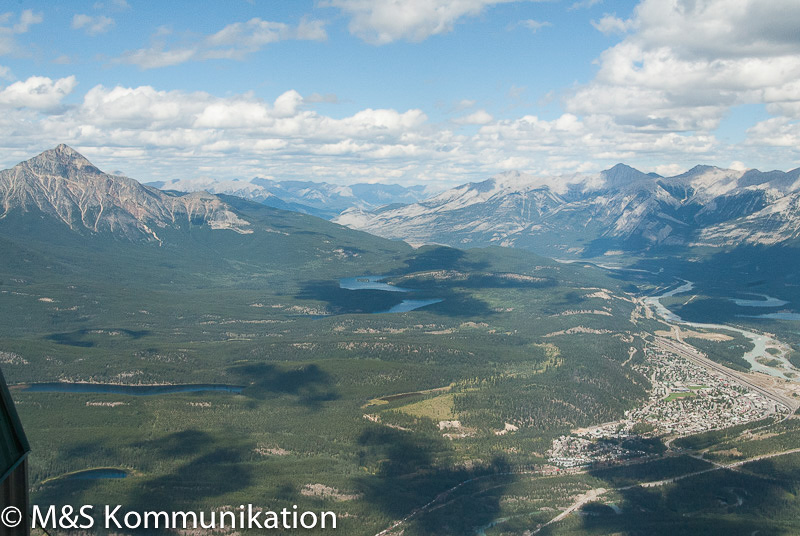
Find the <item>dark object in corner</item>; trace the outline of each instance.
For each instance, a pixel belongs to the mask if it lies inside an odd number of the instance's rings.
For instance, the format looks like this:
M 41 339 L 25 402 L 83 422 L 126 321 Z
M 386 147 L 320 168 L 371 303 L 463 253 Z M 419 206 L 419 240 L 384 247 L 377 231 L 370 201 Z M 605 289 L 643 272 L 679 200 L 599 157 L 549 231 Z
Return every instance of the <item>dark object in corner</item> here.
M 30 448 L 4 378 L 0 370 L 0 513 L 10 507 L 16 507 L 21 514 L 23 519 L 19 525 L 13 528 L 0 525 L 0 531 L 3 535 L 12 536 L 28 536 L 30 524 L 27 473 L 27 458 Z

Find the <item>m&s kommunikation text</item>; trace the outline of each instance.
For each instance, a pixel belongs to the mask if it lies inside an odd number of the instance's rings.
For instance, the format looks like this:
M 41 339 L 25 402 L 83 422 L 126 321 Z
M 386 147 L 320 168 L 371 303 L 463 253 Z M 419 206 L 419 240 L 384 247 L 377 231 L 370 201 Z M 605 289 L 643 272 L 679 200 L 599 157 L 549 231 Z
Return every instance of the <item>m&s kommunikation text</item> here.
M 57 529 L 90 529 L 100 525 L 106 529 L 317 529 L 337 529 L 337 515 L 333 512 L 297 511 L 297 505 L 276 511 L 261 508 L 248 504 L 233 508 L 203 511 L 125 511 L 122 505 L 107 505 L 100 507 L 86 505 L 78 507 L 64 506 L 59 510 L 56 506 L 42 507 L 34 504 L 32 514 L 32 528 Z M 100 509 L 101 516 L 96 517 L 97 509 Z

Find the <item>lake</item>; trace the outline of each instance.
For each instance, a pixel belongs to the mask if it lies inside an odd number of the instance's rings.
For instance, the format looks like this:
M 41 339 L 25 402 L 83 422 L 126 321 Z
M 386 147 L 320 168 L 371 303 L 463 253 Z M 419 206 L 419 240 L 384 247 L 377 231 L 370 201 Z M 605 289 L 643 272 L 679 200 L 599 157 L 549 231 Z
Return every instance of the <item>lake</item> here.
M 413 292 L 413 289 L 398 287 L 387 283 L 381 282 L 388 276 L 380 275 L 373 276 L 360 276 L 340 279 L 339 283 L 341 288 L 349 290 L 378 290 L 390 292 Z M 435 298 L 433 299 L 407 299 L 385 311 L 377 311 L 371 314 L 403 313 L 419 309 L 433 304 L 442 302 L 444 300 Z
M 442 299 L 435 299 L 413 300 L 408 299 L 402 302 L 385 311 L 380 311 L 372 314 L 393 313 L 400 313 L 412 311 L 435 303 L 439 303 L 443 301 Z
M 75 480 L 86 480 L 109 479 L 119 479 L 126 478 L 128 475 L 127 471 L 111 468 L 99 468 L 97 469 L 90 469 L 69 474 L 63 476 L 64 479 Z
M 663 305 L 660 300 L 666 297 L 670 297 L 693 290 L 694 283 L 684 280 L 684 284 L 668 292 L 655 296 L 651 296 L 644 299 L 645 303 L 650 306 L 666 321 L 702 329 L 725 330 L 736 332 L 748 338 L 755 347 L 741 356 L 752 365 L 750 370 L 759 372 L 785 379 L 791 379 L 786 375 L 786 371 L 797 372 L 795 368 L 788 360 L 788 347 L 772 337 L 733 326 L 709 323 L 702 323 L 686 321 Z M 758 358 L 776 360 L 781 363 L 782 368 L 772 367 L 758 362 Z M 779 318 L 771 315 L 795 315 L 795 313 L 771 313 L 767 315 L 760 315 L 756 318 Z M 760 303 L 773 303 L 784 301 L 766 296 L 766 300 L 751 300 Z M 773 355 L 765 350 L 769 346 L 778 350 L 779 355 Z
M 787 304 L 790 302 L 762 294 L 753 294 L 765 298 L 763 299 L 744 299 L 728 298 L 738 306 L 751 307 L 779 307 Z
M 404 288 L 381 282 L 387 276 L 357 276 L 359 277 L 344 278 L 339 281 L 340 287 L 349 290 L 380 290 L 392 292 L 410 292 L 411 289 Z

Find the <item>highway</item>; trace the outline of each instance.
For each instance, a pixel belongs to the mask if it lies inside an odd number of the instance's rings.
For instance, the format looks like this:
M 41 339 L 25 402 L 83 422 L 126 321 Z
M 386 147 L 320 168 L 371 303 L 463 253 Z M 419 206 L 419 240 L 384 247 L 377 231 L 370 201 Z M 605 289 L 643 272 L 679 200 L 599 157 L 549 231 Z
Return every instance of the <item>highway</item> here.
M 688 344 L 673 340 L 660 337 L 655 337 L 655 343 L 658 347 L 667 352 L 674 353 L 698 365 L 717 372 L 730 379 L 747 387 L 773 401 L 783 405 L 790 409 L 793 414 L 800 406 L 800 401 L 779 393 L 774 392 L 758 385 L 751 379 L 749 374 L 737 372 L 707 358 L 700 352 Z
M 558 515 L 532 532 L 534 534 L 538 533 L 547 526 L 562 520 L 585 504 L 594 500 L 609 491 L 624 491 L 639 487 L 646 488 L 652 488 L 667 485 L 688 478 L 702 474 L 726 469 L 733 470 L 746 464 L 752 463 L 760 460 L 793 454 L 800 452 L 800 448 L 797 448 L 781 452 L 760 455 L 755 457 L 726 464 L 717 464 L 713 467 L 680 475 L 662 480 L 639 483 L 627 486 L 612 489 L 598 488 L 576 497 L 575 501 Z

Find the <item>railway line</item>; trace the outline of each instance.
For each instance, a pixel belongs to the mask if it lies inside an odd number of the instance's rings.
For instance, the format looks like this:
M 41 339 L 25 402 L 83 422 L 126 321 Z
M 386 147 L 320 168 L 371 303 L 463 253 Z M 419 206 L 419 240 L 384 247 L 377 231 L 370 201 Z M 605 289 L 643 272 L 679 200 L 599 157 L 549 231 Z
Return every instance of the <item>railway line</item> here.
M 654 342 L 662 350 L 676 354 L 698 365 L 716 372 L 755 391 L 776 403 L 786 406 L 793 414 L 800 406 L 800 401 L 760 386 L 751 379 L 749 374 L 737 372 L 711 360 L 693 347 L 685 343 L 661 337 L 655 337 Z

